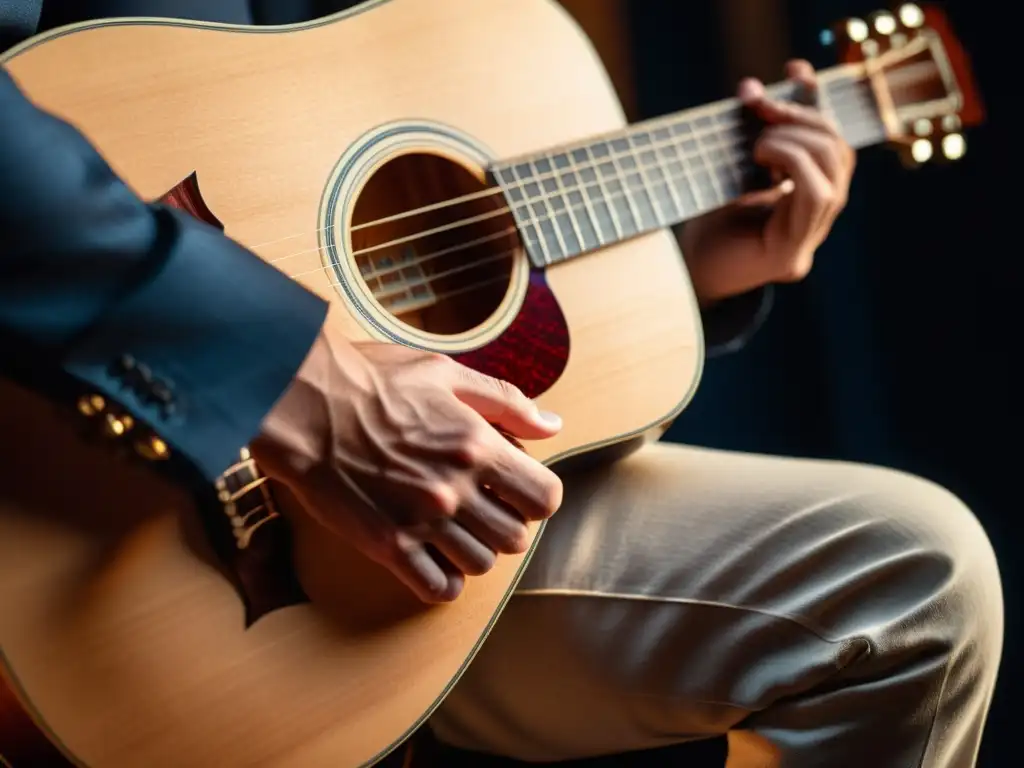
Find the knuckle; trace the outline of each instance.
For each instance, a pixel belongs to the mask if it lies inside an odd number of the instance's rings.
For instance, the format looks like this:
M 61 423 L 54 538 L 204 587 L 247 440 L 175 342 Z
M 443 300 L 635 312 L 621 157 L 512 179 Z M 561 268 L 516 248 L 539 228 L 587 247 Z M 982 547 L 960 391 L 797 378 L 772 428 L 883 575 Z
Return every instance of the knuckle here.
M 524 393 L 515 385 L 507 381 L 500 379 L 492 379 L 496 387 L 501 394 L 503 398 L 515 406 L 522 405 L 526 400 Z
M 449 482 L 438 481 L 427 484 L 424 489 L 430 516 L 435 517 L 439 516 L 448 518 L 452 517 L 457 513 L 459 506 L 459 494 Z
M 455 366 L 456 364 L 451 358 L 443 354 L 436 352 L 424 352 L 423 362 L 431 367 L 444 368 Z
M 382 536 L 377 542 L 375 553 L 379 561 L 386 564 L 398 564 L 408 561 L 412 555 L 414 543 L 411 537 L 403 535 L 397 530 L 393 530 Z
M 797 282 L 802 280 L 807 277 L 810 272 L 813 265 L 813 254 L 809 254 L 803 255 L 799 255 L 787 263 L 783 275 L 783 279 L 790 282 Z
M 456 458 L 460 465 L 466 467 L 479 467 L 487 462 L 490 451 L 484 428 L 480 427 L 473 427 L 460 437 L 456 449 Z

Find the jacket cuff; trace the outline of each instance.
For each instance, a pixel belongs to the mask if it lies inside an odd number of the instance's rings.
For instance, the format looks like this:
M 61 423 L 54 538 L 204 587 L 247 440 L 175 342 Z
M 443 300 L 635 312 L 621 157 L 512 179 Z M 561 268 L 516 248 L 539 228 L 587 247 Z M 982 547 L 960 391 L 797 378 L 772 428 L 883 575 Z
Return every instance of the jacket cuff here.
M 758 289 L 720 301 L 702 312 L 707 358 L 716 357 L 737 352 L 745 346 L 765 322 L 769 314 L 774 301 L 774 290 L 772 286 L 765 286 Z
M 186 214 L 154 205 L 162 236 L 170 244 L 167 257 L 150 278 L 111 306 L 70 349 L 62 362 L 65 371 L 145 424 L 178 459 L 182 458 L 211 483 L 239 459 L 239 452 L 256 435 L 265 416 L 288 387 L 308 353 L 326 317 L 327 303 L 211 227 L 197 223 Z

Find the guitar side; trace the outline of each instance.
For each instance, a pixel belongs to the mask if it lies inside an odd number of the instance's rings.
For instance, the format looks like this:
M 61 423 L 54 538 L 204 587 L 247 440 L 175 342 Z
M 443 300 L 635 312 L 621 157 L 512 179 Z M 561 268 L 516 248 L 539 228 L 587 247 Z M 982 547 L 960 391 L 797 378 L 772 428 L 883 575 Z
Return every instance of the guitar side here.
M 195 174 L 203 205 L 229 235 L 333 303 L 329 319 L 353 339 L 391 339 L 449 353 L 485 371 L 500 366 L 529 387 L 542 407 L 562 414 L 566 427 L 559 437 L 526 447 L 539 460 L 554 463 L 643 437 L 680 413 L 697 385 L 703 357 L 698 310 L 672 234 L 659 231 L 535 273 L 520 252 L 513 255 L 506 288 L 471 326 L 444 333 L 395 321 L 383 303 L 351 290 L 360 267 L 352 253 L 368 245 L 352 232 L 353 221 L 378 219 L 395 186 L 374 191 L 375 175 L 396 152 L 440 158 L 414 167 L 441 184 L 483 185 L 486 163 L 623 126 L 621 108 L 589 44 L 562 11 L 546 0 L 382 0 L 318 23 L 262 30 L 153 20 L 80 25 L 21 47 L 3 62 L 32 98 L 79 127 L 143 197 L 157 199 Z M 19 450 L 0 469 L 0 651 L 9 682 L 41 730 L 73 760 L 93 768 L 139 766 L 354 766 L 374 764 L 423 722 L 465 668 L 509 597 L 529 556 L 504 558 L 490 575 L 471 580 L 462 599 L 427 610 L 381 569 L 289 511 L 298 579 L 311 601 L 272 610 L 247 629 L 240 597 L 221 572 L 186 495 L 143 469 L 120 463 L 71 436 L 67 421 L 28 393 L 0 383 L 0 433 Z M 529 366 L 531 336 L 554 322 L 567 334 L 546 367 Z

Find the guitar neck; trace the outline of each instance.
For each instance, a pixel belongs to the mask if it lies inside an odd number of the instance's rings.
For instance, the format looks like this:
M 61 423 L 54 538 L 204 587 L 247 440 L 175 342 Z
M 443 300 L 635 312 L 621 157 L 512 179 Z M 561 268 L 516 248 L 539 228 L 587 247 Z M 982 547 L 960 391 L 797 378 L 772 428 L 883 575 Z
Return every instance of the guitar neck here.
M 754 164 L 751 153 L 756 130 L 739 101 L 733 98 L 637 124 L 616 133 L 493 165 L 492 173 L 516 219 L 525 248 L 534 266 L 541 267 L 656 229 L 675 225 L 726 205 L 748 191 L 764 186 L 764 171 Z M 860 66 L 840 66 L 819 73 L 818 107 L 838 125 L 846 140 L 857 149 L 885 141 L 886 133 L 873 91 Z M 800 91 L 791 81 L 768 87 L 772 97 L 800 101 Z

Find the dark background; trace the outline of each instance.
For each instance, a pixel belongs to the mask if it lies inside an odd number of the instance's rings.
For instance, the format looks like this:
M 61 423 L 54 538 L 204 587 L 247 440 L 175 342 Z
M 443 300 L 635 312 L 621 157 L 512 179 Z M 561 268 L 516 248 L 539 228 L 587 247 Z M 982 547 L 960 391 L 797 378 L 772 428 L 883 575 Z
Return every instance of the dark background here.
M 992 3 L 954 1 L 943 4 L 972 59 L 988 113 L 985 125 L 967 133 L 968 152 L 960 162 L 906 171 L 889 148 L 862 151 L 849 204 L 804 284 L 779 287 L 773 315 L 743 353 L 709 360 L 699 395 L 670 431 L 667 439 L 731 449 L 872 462 L 908 470 L 946 485 L 972 506 L 993 540 L 1002 568 L 1007 617 L 1003 664 L 980 765 L 995 766 L 1013 762 L 1024 718 L 1013 713 L 1012 702 L 1024 665 L 1016 649 L 1024 639 L 1020 598 L 1024 585 L 1018 516 L 1022 504 L 1013 487 L 1021 473 L 1019 378 L 1009 370 L 1021 341 L 1019 212 L 1010 212 L 1008 203 L 1016 198 L 1018 129 L 1008 103 L 1017 97 L 1013 62 Z M 641 118 L 720 98 L 730 88 L 721 35 L 720 3 L 627 0 L 637 105 Z M 884 4 L 849 0 L 787 0 L 789 51 L 823 67 L 834 63 L 835 52 L 821 46 L 818 33 L 838 19 L 877 11 Z

